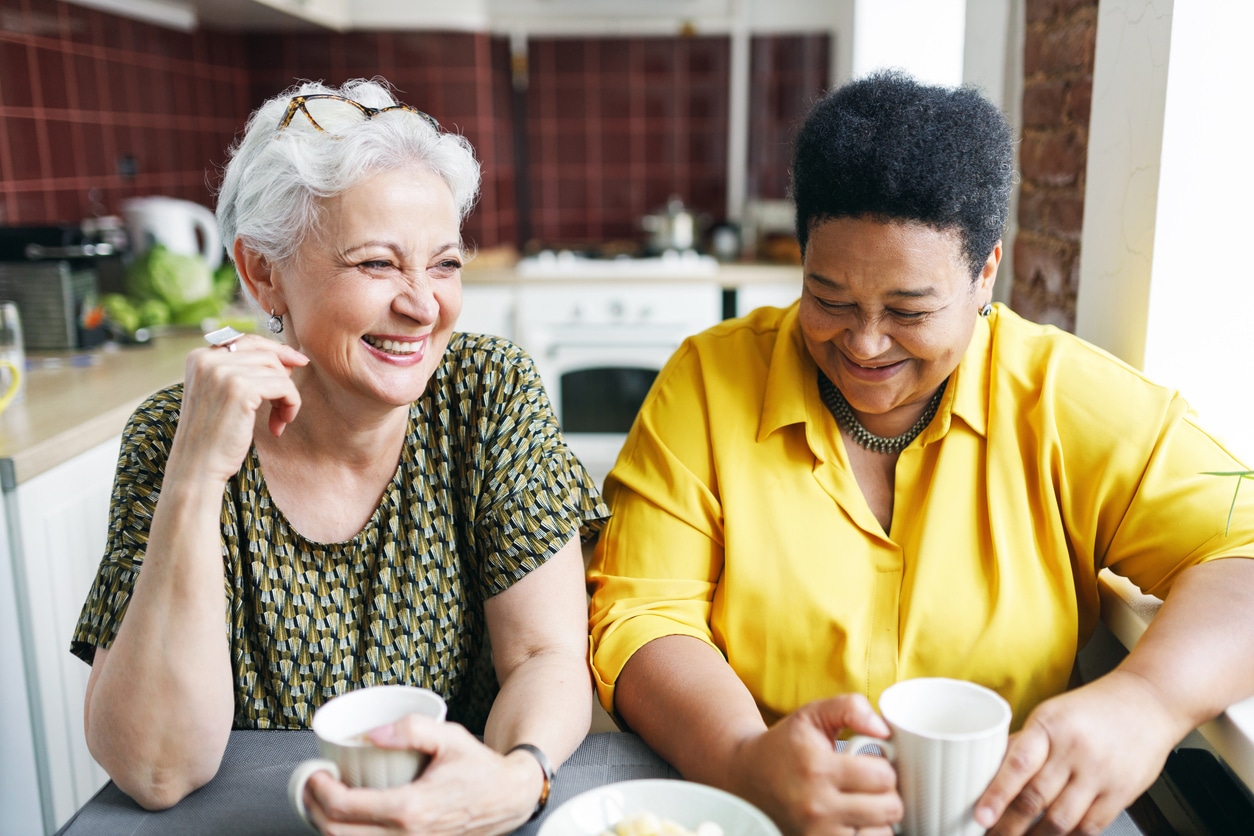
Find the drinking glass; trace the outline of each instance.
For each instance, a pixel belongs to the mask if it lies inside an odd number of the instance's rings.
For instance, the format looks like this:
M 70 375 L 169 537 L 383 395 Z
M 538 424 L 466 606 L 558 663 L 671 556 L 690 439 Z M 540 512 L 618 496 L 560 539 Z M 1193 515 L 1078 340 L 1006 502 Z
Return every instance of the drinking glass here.
M 25 362 L 23 338 L 19 311 L 16 302 L 0 299 L 0 410 L 12 402 L 23 398 L 25 393 Z

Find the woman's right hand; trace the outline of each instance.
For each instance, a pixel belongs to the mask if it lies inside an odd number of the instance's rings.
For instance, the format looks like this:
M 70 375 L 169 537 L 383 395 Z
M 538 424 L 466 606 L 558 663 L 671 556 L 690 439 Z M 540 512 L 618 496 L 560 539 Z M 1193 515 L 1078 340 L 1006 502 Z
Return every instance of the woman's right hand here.
M 264 403 L 269 402 L 269 429 L 277 438 L 298 413 L 302 401 L 292 377 L 292 369 L 306 365 L 309 358 L 294 349 L 270 339 L 255 335 L 245 335 L 231 343 L 235 350 L 219 347 L 208 347 L 192 350 L 187 359 L 182 409 L 171 455 L 172 462 L 177 458 L 201 476 L 226 482 L 237 472 L 251 445 L 258 412 Z
M 268 402 L 270 430 L 278 435 L 295 416 L 302 403 L 291 372 L 309 360 L 291 348 L 261 336 L 247 335 L 234 341 L 235 350 L 207 347 L 192 351 L 187 358 L 183 400 L 169 456 L 165 462 L 147 462 L 143 480 L 162 485 L 126 614 L 109 648 L 99 647 L 87 687 L 85 721 L 89 750 L 122 790 L 148 809 L 165 809 L 211 779 L 219 767 L 234 717 L 234 678 L 225 622 L 226 606 L 221 520 L 224 486 L 238 471 L 252 443 L 259 412 Z
M 787 833 L 875 836 L 891 836 L 892 825 L 900 821 L 904 810 L 896 788 L 896 772 L 885 758 L 870 756 L 835 754 L 833 743 L 845 729 L 883 739 L 890 731 L 862 695 L 844 695 L 809 703 L 758 735 L 747 739 L 738 746 L 733 757 L 738 786 L 734 791 L 758 805 Z

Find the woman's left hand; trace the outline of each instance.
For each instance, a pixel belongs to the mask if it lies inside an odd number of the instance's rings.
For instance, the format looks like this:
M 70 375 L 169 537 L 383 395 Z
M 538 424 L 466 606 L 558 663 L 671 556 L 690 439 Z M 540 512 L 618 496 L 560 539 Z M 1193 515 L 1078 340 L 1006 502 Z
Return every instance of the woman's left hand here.
M 350 788 L 325 772 L 316 773 L 306 784 L 304 799 L 312 821 L 323 834 L 423 833 L 428 834 L 497 834 L 515 830 L 528 821 L 540 796 L 543 776 L 533 756 L 521 751 L 505 757 L 489 748 L 459 725 L 414 715 L 370 732 L 371 741 L 382 748 L 413 749 L 432 756 L 421 776 L 407 785 L 385 790 Z
M 1157 778 L 1172 748 L 1185 733 L 1147 681 L 1134 674 L 1116 670 L 1092 683 L 1044 702 L 1031 713 L 1021 730 L 1011 738 L 1006 755 L 994 779 L 977 804 L 976 820 L 992 834 L 1014 836 L 1025 833 L 1042 834 L 1100 833 Z

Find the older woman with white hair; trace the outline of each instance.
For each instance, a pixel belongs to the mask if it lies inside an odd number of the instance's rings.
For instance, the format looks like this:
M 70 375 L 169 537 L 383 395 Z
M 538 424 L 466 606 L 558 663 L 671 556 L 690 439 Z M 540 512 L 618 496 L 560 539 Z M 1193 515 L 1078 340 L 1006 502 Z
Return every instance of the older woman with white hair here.
M 463 725 L 411 719 L 372 733 L 376 744 L 428 752 L 433 760 L 418 781 L 394 790 L 352 790 L 323 772 L 310 779 L 305 796 L 313 822 L 326 831 L 385 829 L 495 833 L 516 829 L 538 810 L 552 772 L 586 735 L 592 706 L 580 538 L 608 515 L 595 486 L 563 441 L 533 364 L 505 339 L 453 332 L 461 306 L 460 271 L 466 258 L 459 229 L 478 193 L 479 169 L 469 142 L 395 99 L 384 82 L 355 81 L 338 90 L 310 82 L 270 100 L 254 113 L 228 161 L 217 212 L 244 289 L 280 340 L 252 334 L 190 353 L 184 383 L 156 393 L 136 411 L 125 432 L 112 501 L 107 549 L 74 636 L 73 652 L 92 664 L 85 705 L 88 747 L 118 786 L 147 808 L 166 808 L 214 777 L 233 728 L 305 728 L 319 705 L 346 691 L 379 683 L 423 686 L 441 693 Z M 474 676 L 489 641 L 496 678 Z

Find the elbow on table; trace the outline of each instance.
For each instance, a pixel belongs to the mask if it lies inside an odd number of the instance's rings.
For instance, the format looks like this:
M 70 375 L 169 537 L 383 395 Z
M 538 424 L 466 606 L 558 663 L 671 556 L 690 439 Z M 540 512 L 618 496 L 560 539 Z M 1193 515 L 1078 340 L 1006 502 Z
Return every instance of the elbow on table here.
M 216 767 L 206 773 L 202 770 L 196 773 L 165 769 L 133 769 L 115 772 L 108 769 L 111 778 L 118 787 L 144 809 L 150 811 L 160 811 L 174 806 L 192 792 L 207 784 L 216 775 Z
M 198 763 L 162 763 L 156 758 L 149 758 L 133 753 L 121 753 L 94 738 L 89 727 L 87 737 L 88 748 L 93 757 L 104 769 L 116 786 L 146 810 L 157 811 L 172 807 L 192 792 L 207 784 L 216 774 L 220 765 L 222 752 L 215 758 L 204 758 Z

